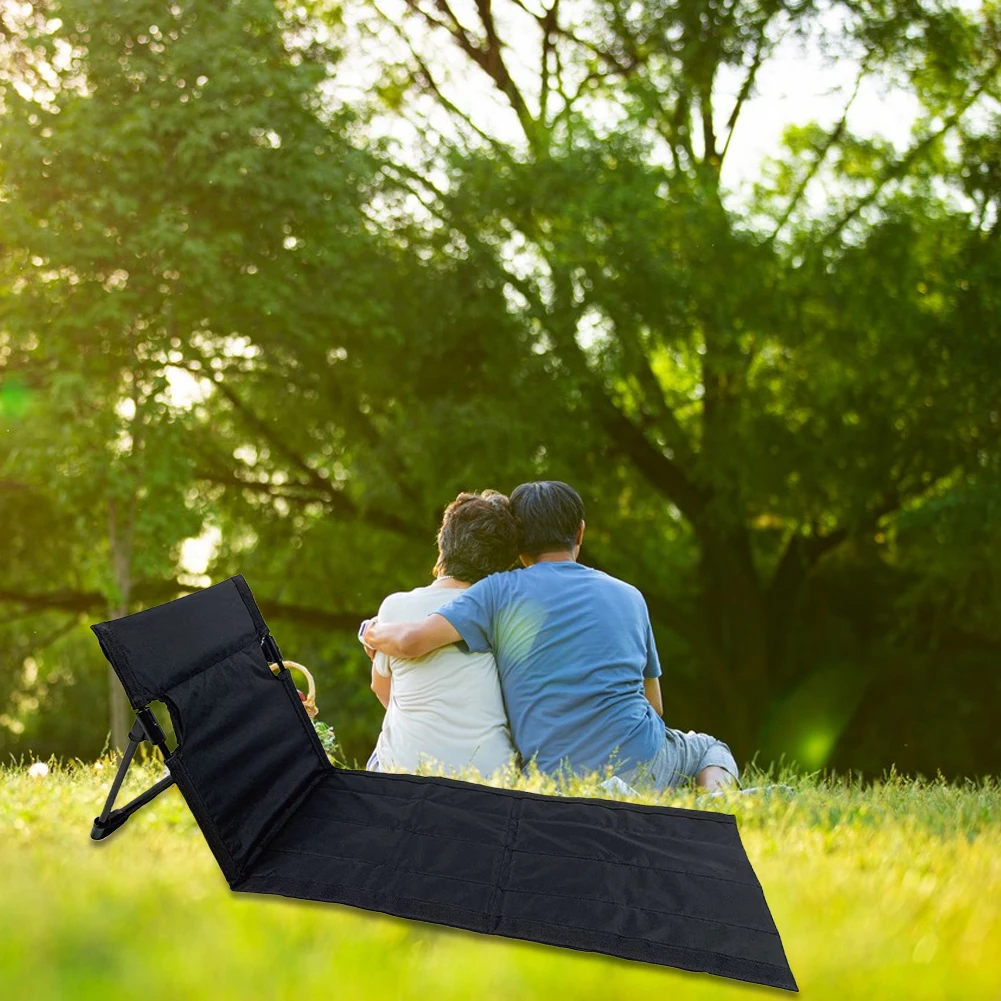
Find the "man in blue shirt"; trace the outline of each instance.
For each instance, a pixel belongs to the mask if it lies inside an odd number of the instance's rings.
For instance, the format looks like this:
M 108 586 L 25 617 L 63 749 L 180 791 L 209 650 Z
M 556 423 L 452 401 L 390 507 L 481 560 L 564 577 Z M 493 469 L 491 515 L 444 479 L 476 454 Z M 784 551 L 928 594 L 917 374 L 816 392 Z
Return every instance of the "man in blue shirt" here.
M 491 574 L 418 623 L 370 623 L 363 635 L 365 646 L 396 657 L 417 658 L 450 643 L 462 643 L 472 652 L 494 652 L 514 741 L 524 761 L 534 758 L 543 772 L 600 770 L 610 764 L 625 781 L 665 788 L 693 778 L 699 786 L 710 789 L 734 783 L 740 774 L 728 746 L 710 735 L 667 728 L 661 718 L 660 665 L 645 599 L 636 587 L 577 562 L 585 528 L 583 501 L 571 487 L 557 480 L 522 484 L 511 494 L 510 505 L 521 529 L 521 569 Z

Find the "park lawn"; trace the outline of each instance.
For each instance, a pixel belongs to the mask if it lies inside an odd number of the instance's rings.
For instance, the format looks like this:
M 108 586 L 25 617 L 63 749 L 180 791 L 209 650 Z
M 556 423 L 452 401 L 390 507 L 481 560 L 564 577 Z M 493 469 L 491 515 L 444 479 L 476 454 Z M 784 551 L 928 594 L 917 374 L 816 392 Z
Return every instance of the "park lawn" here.
M 740 999 L 781 996 L 776 991 L 714 977 L 440 928 L 343 907 L 231 892 L 176 789 L 170 789 L 102 845 L 89 842 L 89 831 L 111 778 L 113 761 L 51 763 L 48 776 L 31 777 L 25 765 L 0 768 L 0 998 L 16 1001 L 147 999 L 271 999 L 332 997 L 346 1001 L 543 1001 L 638 999 Z M 894 775 L 872 784 L 786 774 L 777 777 L 795 786 L 796 793 L 698 798 L 698 807 L 736 813 L 742 838 L 763 887 L 803 996 L 813 999 L 1001 999 L 1001 788 L 994 779 L 959 785 L 906 780 Z M 157 779 L 162 770 L 150 763 L 134 770 L 124 797 Z M 688 791 L 640 801 L 691 807 L 697 798 Z M 597 794 L 594 784 L 564 790 L 580 795 Z M 521 786 L 551 792 L 546 783 L 522 779 Z M 745 786 L 762 779 L 747 773 Z

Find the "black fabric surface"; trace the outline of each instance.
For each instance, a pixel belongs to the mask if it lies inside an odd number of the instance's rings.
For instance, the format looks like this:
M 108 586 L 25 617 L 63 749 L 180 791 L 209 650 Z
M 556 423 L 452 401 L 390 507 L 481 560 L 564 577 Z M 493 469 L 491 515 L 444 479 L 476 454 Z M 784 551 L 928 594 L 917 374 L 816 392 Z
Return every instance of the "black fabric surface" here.
M 275 678 L 260 645 L 268 629 L 241 574 L 155 608 L 91 626 L 137 710 L 155 699 L 167 704 L 179 742 L 168 766 L 233 890 L 332 902 L 465 929 L 729 977 L 794 991 L 798 990 L 760 885 L 748 860 L 733 815 L 594 799 L 547 796 L 440 778 L 333 768 L 328 761 L 286 668 Z

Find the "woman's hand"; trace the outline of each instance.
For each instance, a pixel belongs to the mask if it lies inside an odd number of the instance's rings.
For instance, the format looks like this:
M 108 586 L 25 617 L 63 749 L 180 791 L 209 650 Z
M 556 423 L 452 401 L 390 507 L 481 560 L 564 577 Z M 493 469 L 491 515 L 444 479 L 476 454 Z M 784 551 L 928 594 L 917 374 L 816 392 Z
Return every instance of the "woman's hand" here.
M 358 632 L 358 639 L 362 644 L 370 660 L 374 659 L 376 651 L 374 647 L 369 646 L 366 642 L 365 638 L 365 634 L 370 626 L 378 622 L 377 616 L 361 621 Z

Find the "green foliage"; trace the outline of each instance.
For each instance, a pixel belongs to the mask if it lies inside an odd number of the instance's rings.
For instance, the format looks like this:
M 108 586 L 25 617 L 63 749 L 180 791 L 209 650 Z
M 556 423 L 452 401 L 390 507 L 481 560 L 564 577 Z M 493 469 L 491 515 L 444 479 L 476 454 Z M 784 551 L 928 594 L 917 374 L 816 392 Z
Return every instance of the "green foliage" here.
M 67 0 L 6 11 L 0 86 L 0 556 L 0 749 L 96 753 L 105 745 L 104 664 L 85 622 L 142 607 L 240 571 L 247 576 L 287 654 L 314 670 L 322 712 L 352 760 L 365 760 L 380 719 L 353 628 L 389 592 L 426 582 L 439 512 L 457 491 L 556 476 L 576 483 L 589 506 L 584 559 L 642 587 L 658 630 L 669 721 L 724 735 L 744 761 L 754 753 L 877 771 L 892 759 L 931 775 L 945 760 L 954 774 L 996 769 L 1001 753 L 990 715 L 967 695 L 997 658 L 999 612 L 992 521 L 1001 424 L 996 399 L 1001 356 L 999 221 L 997 8 L 931 4 L 588 4 L 556 10 L 536 81 L 508 68 L 499 11 L 530 18 L 514 3 L 478 6 L 469 36 L 436 27 L 413 4 L 400 24 L 328 3 L 115 4 Z M 784 148 L 743 203 L 722 181 L 732 126 L 784 30 L 914 95 L 922 109 L 906 149 L 839 124 L 789 123 Z M 436 88 L 434 45 L 446 45 L 512 114 L 519 136 L 500 138 L 466 95 Z M 366 98 L 341 105 L 333 96 L 350 46 L 401 35 L 415 50 L 374 52 L 385 73 Z M 182 573 L 180 546 L 209 528 L 221 536 L 203 576 Z M 915 691 L 897 734 L 873 737 L 887 692 Z M 387 121 L 422 133 L 406 158 L 377 135 Z M 957 657 L 965 664 L 962 684 L 931 685 Z M 720 90 L 725 73 L 744 81 L 737 104 Z M 923 736 L 945 725 L 954 758 Z
M 334 764 L 345 766 L 343 750 L 340 746 L 333 728 L 319 719 L 313 721 L 314 727 L 324 749 Z

